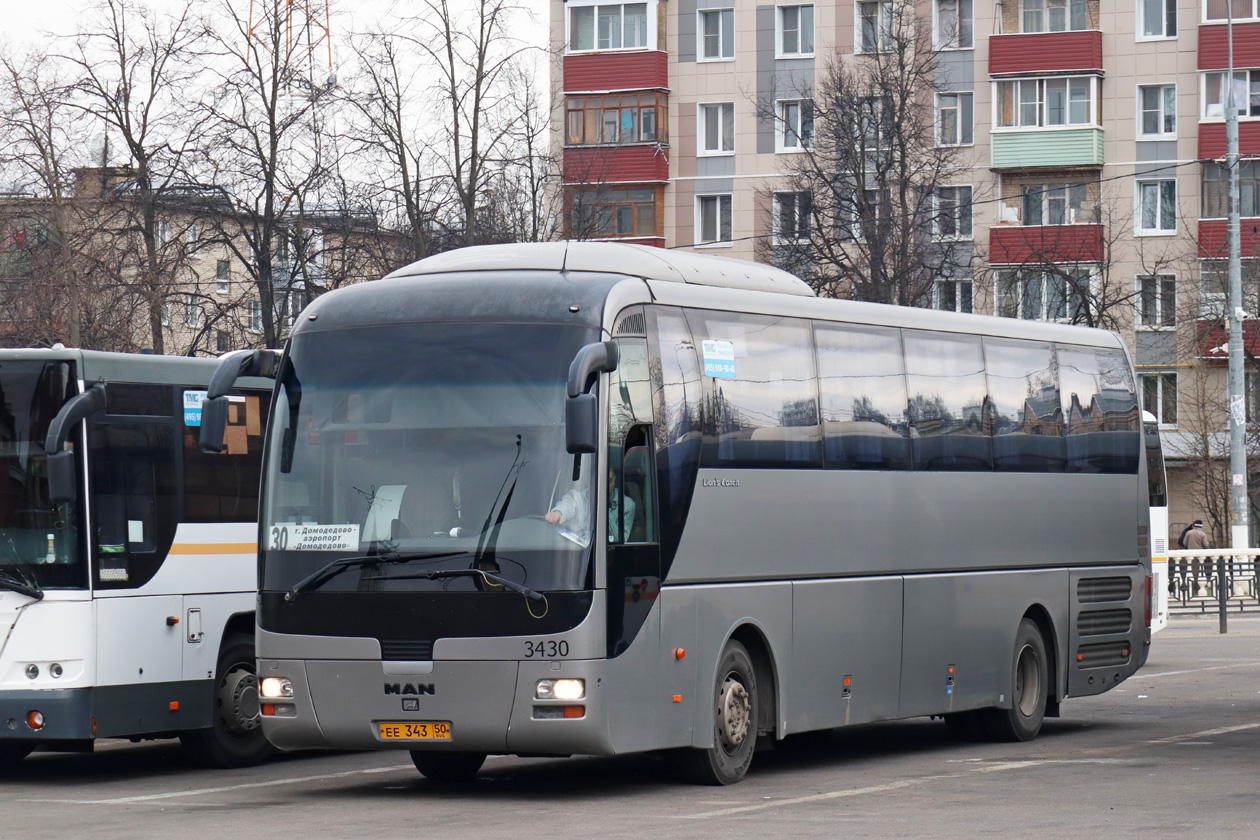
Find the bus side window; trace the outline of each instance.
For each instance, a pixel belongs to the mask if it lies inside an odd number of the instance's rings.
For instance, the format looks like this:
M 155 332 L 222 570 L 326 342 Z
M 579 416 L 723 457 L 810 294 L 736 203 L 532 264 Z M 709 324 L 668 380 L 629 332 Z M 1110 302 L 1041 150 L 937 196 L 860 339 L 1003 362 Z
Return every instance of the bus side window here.
M 633 503 L 634 513 L 625 541 L 633 543 L 657 543 L 654 512 L 653 485 L 651 474 L 650 439 L 650 426 L 637 426 L 628 437 L 622 465 L 621 486 L 624 497 Z
M 256 393 L 250 393 L 242 397 L 234 397 L 229 404 L 228 422 L 224 437 L 225 451 L 218 454 L 206 454 L 199 447 L 199 426 L 185 425 L 183 429 L 184 489 L 184 522 L 252 522 L 257 519 L 258 497 L 261 475 L 261 454 L 269 404 L 266 398 Z

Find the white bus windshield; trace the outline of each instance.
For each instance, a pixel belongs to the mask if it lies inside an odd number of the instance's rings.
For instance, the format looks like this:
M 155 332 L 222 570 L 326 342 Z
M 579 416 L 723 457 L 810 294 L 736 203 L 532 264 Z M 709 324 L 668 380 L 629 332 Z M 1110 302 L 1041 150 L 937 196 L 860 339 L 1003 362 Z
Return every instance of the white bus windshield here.
M 79 542 L 76 507 L 72 505 L 54 505 L 49 499 L 44 446 L 49 424 L 73 392 L 73 368 L 66 362 L 21 360 L 0 362 L 0 541 L 0 576 L 40 589 L 86 587 L 87 577 Z
M 486 585 L 477 575 L 424 580 L 417 575 L 426 571 L 478 568 L 534 590 L 584 589 L 592 540 L 594 494 L 589 456 L 583 458 L 578 482 L 573 480 L 573 456 L 566 453 L 564 430 L 565 386 L 569 364 L 577 350 L 595 337 L 589 329 L 550 325 L 441 323 L 307 333 L 294 338 L 277 384 L 263 512 L 263 589 L 287 589 L 336 559 L 364 555 L 435 555 L 399 563 L 355 566 L 320 583 L 322 591 L 462 591 Z M 548 522 L 547 515 L 558 508 L 566 513 L 561 523 Z

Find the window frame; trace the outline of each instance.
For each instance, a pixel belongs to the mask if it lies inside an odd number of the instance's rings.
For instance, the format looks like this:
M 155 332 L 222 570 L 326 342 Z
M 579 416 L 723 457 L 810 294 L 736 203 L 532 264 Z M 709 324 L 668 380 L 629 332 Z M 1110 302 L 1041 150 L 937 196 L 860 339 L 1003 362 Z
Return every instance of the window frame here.
M 1138 236 L 1166 236 L 1175 235 L 1178 230 L 1178 195 L 1176 178 L 1147 178 L 1135 177 L 1134 235 Z M 1149 228 L 1143 225 L 1144 199 L 1147 191 L 1143 188 L 1156 184 L 1156 198 L 1157 204 L 1154 210 L 1158 226 Z M 1172 198 L 1171 227 L 1160 226 L 1163 214 L 1164 184 L 1172 184 Z
M 657 91 L 640 91 L 603 94 L 565 96 L 564 107 L 563 139 L 565 147 L 623 146 L 663 144 L 668 142 L 667 120 L 668 116 L 668 94 Z M 618 139 L 612 143 L 604 140 L 605 112 L 617 112 Z M 644 111 L 654 111 L 655 130 L 653 139 L 644 139 Z M 633 114 L 634 139 L 624 140 L 624 114 L 627 110 Z M 593 143 L 587 136 L 588 129 L 596 131 L 597 136 Z M 654 104 L 645 104 L 641 101 L 646 97 L 654 99 Z M 608 104 L 609 99 L 618 99 L 617 105 Z M 598 100 L 598 106 L 590 106 L 591 100 Z M 570 107 L 578 101 L 582 103 L 581 107 Z M 627 101 L 632 98 L 637 101 L 632 105 Z M 596 116 L 587 118 L 592 112 Z M 574 131 L 575 124 L 579 129 Z
M 1137 107 L 1137 136 L 1138 140 L 1149 139 L 1165 140 L 1177 138 L 1177 84 L 1169 83 L 1141 84 L 1137 85 L 1136 103 Z M 1160 130 L 1154 133 L 1147 133 L 1144 128 L 1145 114 L 1150 113 L 1146 108 L 1143 100 L 1144 92 L 1152 89 L 1159 91 L 1160 107 L 1158 114 Z M 1172 117 L 1173 125 L 1171 131 L 1165 131 L 1163 127 L 1169 117 L 1164 108 L 1168 105 L 1167 96 L 1163 91 L 1172 90 Z
M 1242 76 L 1243 100 L 1240 107 L 1243 112 L 1238 114 L 1238 119 L 1243 120 L 1260 118 L 1260 104 L 1253 105 L 1252 101 L 1260 91 L 1260 69 L 1235 68 L 1233 72 L 1235 78 Z M 1223 82 L 1225 76 L 1230 72 L 1226 69 L 1200 71 L 1200 102 L 1199 117 L 1201 121 L 1225 121 L 1225 107 L 1224 103 L 1225 87 L 1221 83 L 1220 88 L 1221 101 L 1218 106 L 1219 114 L 1210 113 L 1209 108 L 1213 106 L 1208 97 L 1209 88 L 1208 81 L 1211 76 L 1221 76 Z
M 812 211 L 812 194 L 808 191 L 774 191 L 772 195 L 772 242 L 776 245 L 794 245 L 809 241 L 812 235 L 813 226 Z M 784 234 L 782 222 L 783 218 L 783 202 L 790 196 L 792 203 L 792 215 L 795 220 L 794 229 L 789 236 Z M 802 207 L 803 197 L 808 197 L 807 203 Z
M 591 240 L 657 237 L 657 190 L 653 187 L 641 187 L 604 190 L 573 190 L 568 194 L 570 235 Z M 646 205 L 651 207 L 651 232 L 638 232 L 641 211 Z M 619 208 L 629 208 L 630 232 L 618 232 Z M 599 230 L 599 216 L 602 210 L 608 210 L 609 232 L 601 234 Z M 590 231 L 585 230 L 585 220 L 578 221 L 577 215 L 585 208 L 589 208 L 591 214 Z M 651 200 L 635 199 L 634 193 L 651 193 Z M 594 198 L 590 203 L 583 202 L 580 197 L 585 193 L 593 194 Z
M 612 3 L 598 0 L 569 0 L 565 4 L 565 54 L 587 54 L 609 52 L 646 51 L 657 49 L 657 28 L 654 24 L 657 18 L 657 0 L 641 0 L 637 2 Z M 622 35 L 622 46 L 600 47 L 598 42 L 599 34 L 598 8 L 616 6 L 621 7 Z M 645 5 L 645 20 L 644 45 L 624 47 L 625 19 L 624 7 L 628 5 Z M 574 12 L 580 9 L 592 9 L 592 47 L 585 49 L 574 48 Z
M 1019 225 L 1033 227 L 1057 227 L 1078 224 L 1098 224 L 1097 220 L 1088 218 L 1084 208 L 1089 202 L 1089 181 L 1075 183 L 1026 183 L 1020 184 L 1021 191 L 1018 196 L 1019 204 Z M 1051 221 L 1054 201 L 1063 201 L 1062 215 L 1063 221 Z M 1037 194 L 1037 221 L 1032 223 L 1033 214 L 1029 212 L 1029 198 L 1034 190 Z M 1079 202 L 1074 199 L 1073 192 L 1078 189 L 1085 190 Z
M 801 153 L 813 148 L 815 119 L 814 112 L 814 101 L 811 97 L 775 100 L 775 126 L 776 154 L 794 154 Z M 785 110 L 792 105 L 797 105 L 797 122 L 795 126 L 790 125 Z M 809 132 L 804 129 L 805 119 L 808 114 Z
M 736 153 L 735 120 L 735 103 L 731 101 L 697 102 L 697 144 L 696 153 L 698 157 L 709 157 L 732 156 Z M 720 108 L 718 125 L 719 143 L 719 148 L 715 150 L 710 150 L 704 145 L 707 141 L 705 127 L 705 114 L 707 108 Z M 721 144 L 729 130 L 731 149 L 722 149 Z M 725 117 L 729 112 L 729 127 L 724 123 Z
M 975 29 L 974 0 L 933 0 L 933 44 L 936 49 L 942 51 L 971 50 L 975 48 Z M 952 37 L 942 31 L 942 22 L 941 7 L 943 3 L 952 3 L 957 11 L 958 30 Z M 958 36 L 964 33 L 968 36 L 968 43 L 963 44 Z M 966 6 L 966 14 L 964 15 L 964 6 Z M 967 26 L 963 25 L 965 19 Z
M 1044 130 L 1075 130 L 1101 127 L 1099 110 L 1101 91 L 1101 78 L 1096 73 L 1060 76 L 1034 76 L 994 80 L 995 89 L 993 95 L 992 132 L 1026 131 L 1035 129 Z M 1086 105 L 1088 119 L 1084 122 L 1072 122 L 1072 81 L 1080 79 L 1088 80 L 1088 95 Z M 1049 123 L 1050 101 L 1047 88 L 1050 82 L 1065 82 L 1063 106 L 1064 123 Z M 1038 120 L 1037 124 L 1022 124 L 1022 116 L 1025 106 L 1033 103 L 1025 102 L 1022 95 L 1026 89 L 1025 83 L 1036 83 L 1035 91 Z M 1008 125 L 1002 123 L 1003 95 L 1006 86 L 1012 86 L 1011 111 L 1015 122 Z
M 1177 275 L 1170 273 L 1140 275 L 1135 276 L 1135 289 L 1137 293 L 1135 303 L 1135 325 L 1137 329 L 1145 331 L 1175 331 L 1177 324 Z M 1145 284 L 1152 280 L 1154 319 L 1155 323 L 1148 323 L 1145 313 L 1147 299 Z M 1167 294 L 1171 289 L 1171 301 Z
M 974 313 L 975 309 L 974 284 L 974 279 L 958 279 L 938 278 L 933 281 L 932 298 L 932 308 L 939 311 L 950 311 L 962 313 Z M 947 287 L 952 287 L 953 307 L 945 307 L 943 290 Z M 964 296 L 963 292 L 965 287 L 966 291 Z
M 1019 0 L 1017 12 L 1020 34 L 1039 34 L 1090 31 L 1088 0 Z M 1051 28 L 1052 5 L 1063 9 L 1064 28 L 1060 29 Z M 1028 14 L 1039 14 L 1041 23 L 1038 28 L 1025 28 L 1025 21 Z M 1083 25 L 1078 28 L 1072 25 L 1072 20 L 1074 7 L 1080 7 Z M 1035 3 L 1039 8 L 1034 9 L 1026 8 Z
M 1178 28 L 1177 0 L 1157 0 L 1161 6 L 1161 31 L 1165 34 L 1157 35 L 1150 35 L 1145 33 L 1146 25 L 1146 0 L 1137 0 L 1136 11 L 1135 40 L 1139 42 L 1174 40 L 1178 37 Z M 1170 10 L 1172 12 L 1171 20 L 1169 14 Z
M 215 290 L 217 294 L 228 294 L 230 291 L 231 277 L 231 263 L 230 259 L 217 259 L 216 266 Z
M 967 147 L 975 145 L 975 124 L 974 91 L 943 91 L 935 94 L 936 138 L 936 145 L 940 147 Z M 957 97 L 956 105 L 950 110 L 957 110 L 956 121 L 958 142 L 945 142 L 942 136 L 943 114 L 945 109 L 941 103 L 942 97 Z M 970 107 L 964 108 L 963 101 L 964 96 L 971 101 Z M 969 111 L 972 117 L 969 121 L 964 119 L 964 114 Z
M 895 0 L 858 0 L 854 4 L 854 54 L 876 54 L 891 51 L 895 37 Z M 864 18 L 862 11 L 862 6 L 874 6 L 877 12 L 875 37 L 877 42 L 872 48 L 867 48 L 865 43 Z
M 1228 17 L 1212 18 L 1208 16 L 1208 10 L 1212 0 L 1203 0 L 1200 11 L 1201 13 L 1201 22 L 1205 24 L 1223 24 L 1227 23 Z M 1251 15 L 1247 17 L 1234 17 L 1233 22 L 1247 21 L 1260 18 L 1260 11 L 1257 10 L 1257 0 L 1251 0 Z M 1226 5 L 1226 9 L 1231 8 Z
M 1158 411 L 1150 412 L 1156 416 L 1159 429 L 1176 429 L 1178 425 L 1179 405 L 1179 378 L 1176 371 L 1137 372 L 1140 405 L 1144 411 L 1149 411 L 1146 400 L 1148 382 L 1153 382 L 1155 386 L 1155 407 Z M 1167 397 L 1165 393 L 1165 384 L 1169 379 L 1172 383 L 1172 412 L 1174 416 L 1170 422 L 1167 418 L 1165 410 Z
M 714 193 L 699 193 L 695 195 L 694 235 L 695 247 L 711 248 L 726 247 L 732 247 L 734 243 L 733 228 L 733 192 L 716 192 Z M 704 203 L 711 200 L 715 202 L 717 215 L 716 222 L 717 230 L 715 239 L 703 239 L 703 207 Z M 731 238 L 722 239 L 722 213 L 723 203 L 722 199 L 726 199 L 725 205 L 729 214 L 726 221 L 726 226 Z
M 1021 268 L 999 269 L 995 274 L 993 299 L 994 315 L 1021 320 L 1036 321 L 1048 323 L 1072 323 L 1072 304 L 1077 298 L 1067 285 L 1069 281 L 1054 272 L 1047 270 Z M 1040 275 L 1040 312 L 1036 318 L 1025 317 L 1026 282 L 1031 274 Z M 1064 285 L 1062 296 L 1064 316 L 1053 318 L 1047 317 L 1051 301 L 1049 295 L 1045 293 L 1048 279 L 1061 281 Z M 1002 315 L 1004 299 L 1002 292 L 1002 281 L 1012 274 L 1017 285 L 1017 295 L 1015 315 Z M 1088 264 L 1068 264 L 1060 267 L 1063 272 L 1087 272 L 1091 294 L 1098 278 L 1096 265 Z
M 698 9 L 696 13 L 696 63 L 729 62 L 735 61 L 734 7 L 723 7 Z M 718 34 L 718 56 L 707 56 L 705 42 L 706 36 L 704 22 L 706 15 L 719 15 Z M 727 29 L 723 24 L 725 15 L 729 15 L 730 25 L 730 44 L 726 43 Z
M 814 57 L 816 47 L 816 9 L 814 3 L 776 5 L 775 22 L 775 59 L 789 59 Z M 804 8 L 810 9 L 809 20 L 809 41 L 811 48 L 807 51 L 800 49 L 795 52 L 789 52 L 784 47 L 784 34 L 787 30 L 784 25 L 784 15 L 787 9 L 797 9 L 797 35 L 798 47 L 803 47 L 805 26 L 802 20 Z
M 972 241 L 974 237 L 974 186 L 970 184 L 944 184 L 937 187 L 932 196 L 933 206 L 933 233 L 938 241 Z M 955 211 L 953 215 L 956 231 L 954 235 L 945 235 L 941 230 L 940 190 L 965 190 L 969 193 L 965 203 L 960 200 L 956 200 Z M 965 218 L 966 233 L 960 232 Z

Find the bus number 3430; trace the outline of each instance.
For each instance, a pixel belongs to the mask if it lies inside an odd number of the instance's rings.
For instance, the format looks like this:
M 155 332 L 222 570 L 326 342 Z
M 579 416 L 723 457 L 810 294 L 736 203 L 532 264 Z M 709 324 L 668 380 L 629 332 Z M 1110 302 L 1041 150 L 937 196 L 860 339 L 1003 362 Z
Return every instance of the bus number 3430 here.
M 569 645 L 567 640 L 543 640 L 535 641 L 525 640 L 525 658 L 566 657 L 569 653 Z

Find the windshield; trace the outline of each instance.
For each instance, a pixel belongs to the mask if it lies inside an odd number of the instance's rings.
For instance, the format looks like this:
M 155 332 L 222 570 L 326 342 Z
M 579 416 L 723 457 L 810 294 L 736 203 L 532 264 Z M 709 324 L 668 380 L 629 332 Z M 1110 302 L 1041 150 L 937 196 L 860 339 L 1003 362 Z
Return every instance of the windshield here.
M 0 361 L 0 466 L 3 470 L 0 493 L 0 576 L 43 588 L 85 588 L 87 575 L 79 546 L 76 507 L 72 504 L 53 505 L 49 500 L 44 444 L 49 424 L 74 391 L 74 369 L 69 362 Z M 77 433 L 70 440 L 78 443 Z
M 568 367 L 579 347 L 595 338 L 588 328 L 548 325 L 442 323 L 309 333 L 294 337 L 279 379 L 268 450 L 261 529 L 264 590 L 287 589 L 341 556 L 407 554 L 408 562 L 355 565 L 319 583 L 319 591 L 470 591 L 486 584 L 480 575 L 419 579 L 417 572 L 477 568 L 538 591 L 573 590 L 586 586 L 593 507 L 590 458 L 583 455 L 578 482 L 573 480 L 574 457 L 565 451 L 564 410 Z

